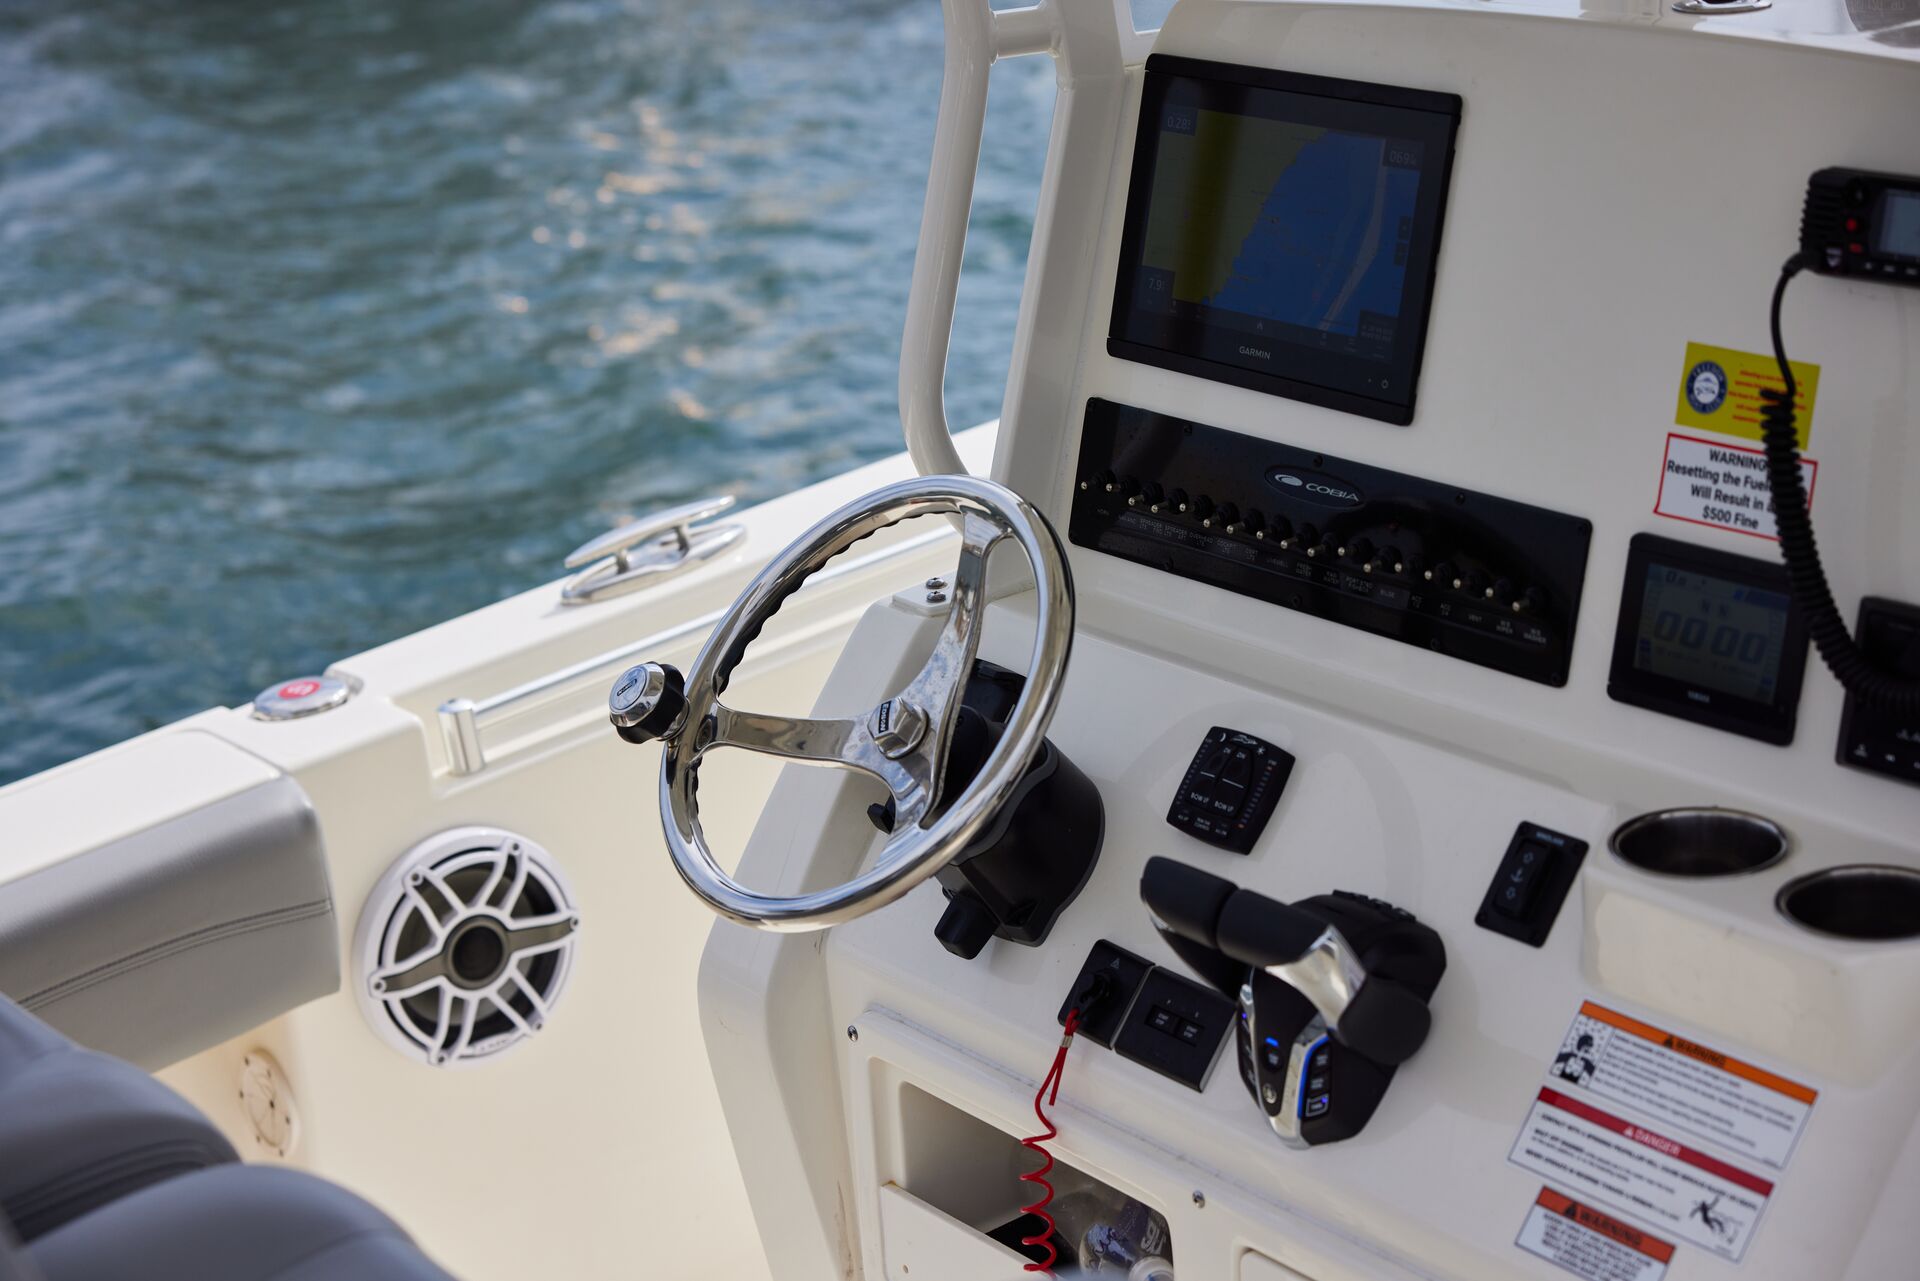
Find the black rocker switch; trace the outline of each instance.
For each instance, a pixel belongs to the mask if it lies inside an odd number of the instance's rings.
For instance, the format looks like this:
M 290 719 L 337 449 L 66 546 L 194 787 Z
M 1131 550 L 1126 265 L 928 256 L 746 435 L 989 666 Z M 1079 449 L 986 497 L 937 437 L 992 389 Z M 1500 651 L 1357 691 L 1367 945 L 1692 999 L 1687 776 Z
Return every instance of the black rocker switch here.
M 1284 750 L 1251 735 L 1221 726 L 1210 729 L 1178 786 L 1166 820 L 1176 828 L 1201 840 L 1239 854 L 1248 854 L 1270 818 L 1294 766 L 1295 758 Z
M 1588 846 L 1585 842 L 1524 822 L 1517 829 L 1497 869 L 1475 919 L 1479 926 L 1539 948 L 1544 943 L 1575 880 Z
M 1235 1024 L 1238 1012 L 1234 1003 L 1222 995 L 1163 968 L 1154 968 L 1147 976 L 1112 1046 L 1116 1053 L 1197 1091 L 1203 1091 L 1224 1039 Z
M 1862 704 L 1858 697 L 1850 694 L 1846 700 L 1837 755 L 1839 763 L 1920 785 L 1920 717 L 1903 717 L 1900 713 Z M 1920 680 L 1920 607 L 1871 596 L 1862 601 L 1856 629 L 1861 649 L 1877 669 L 1907 680 Z

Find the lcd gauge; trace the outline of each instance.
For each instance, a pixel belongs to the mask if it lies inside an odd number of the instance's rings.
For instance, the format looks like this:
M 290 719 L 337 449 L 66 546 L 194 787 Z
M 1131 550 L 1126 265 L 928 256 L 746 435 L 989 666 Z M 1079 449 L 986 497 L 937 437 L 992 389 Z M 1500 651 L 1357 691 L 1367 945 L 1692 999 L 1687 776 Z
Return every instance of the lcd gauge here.
M 1118 356 L 1404 425 L 1412 418 L 1460 100 L 1451 95 L 1154 55 L 1148 60 L 1108 346 Z
M 1875 251 L 1882 255 L 1899 257 L 1920 261 L 1920 190 L 1889 189 L 1883 198 L 1874 245 Z
M 1632 541 L 1608 692 L 1616 700 L 1782 745 L 1792 740 L 1807 651 L 1807 637 L 1783 566 L 1642 534 Z

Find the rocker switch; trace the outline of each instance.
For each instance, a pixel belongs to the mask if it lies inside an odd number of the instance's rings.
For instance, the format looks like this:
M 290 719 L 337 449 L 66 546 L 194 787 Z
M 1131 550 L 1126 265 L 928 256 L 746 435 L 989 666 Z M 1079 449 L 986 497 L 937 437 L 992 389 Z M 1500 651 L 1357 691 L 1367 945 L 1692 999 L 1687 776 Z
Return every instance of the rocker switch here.
M 1535 947 L 1543 945 L 1576 878 L 1587 848 L 1584 841 L 1529 823 L 1520 823 L 1497 867 L 1475 919 L 1477 925 Z

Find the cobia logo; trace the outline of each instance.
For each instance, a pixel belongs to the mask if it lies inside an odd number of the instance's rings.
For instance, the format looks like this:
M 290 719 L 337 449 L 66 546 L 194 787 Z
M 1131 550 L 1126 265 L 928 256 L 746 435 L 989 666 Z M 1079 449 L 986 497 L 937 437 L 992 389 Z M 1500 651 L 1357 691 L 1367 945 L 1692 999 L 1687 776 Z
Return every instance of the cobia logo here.
M 1331 475 L 1304 469 L 1275 468 L 1268 473 L 1268 479 L 1288 490 L 1294 497 L 1321 505 L 1342 508 L 1358 507 L 1365 502 L 1363 495 L 1349 483 Z

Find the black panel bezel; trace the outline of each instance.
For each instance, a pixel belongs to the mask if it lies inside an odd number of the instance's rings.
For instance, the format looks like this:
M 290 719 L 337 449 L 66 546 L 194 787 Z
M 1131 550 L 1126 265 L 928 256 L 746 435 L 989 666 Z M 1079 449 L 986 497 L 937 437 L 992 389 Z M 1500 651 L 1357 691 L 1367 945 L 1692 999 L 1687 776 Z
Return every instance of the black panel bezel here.
M 1586 842 L 1525 821 L 1518 826 L 1496 867 L 1496 876 L 1486 891 L 1474 920 L 1482 928 L 1537 948 L 1545 944 L 1575 882 L 1589 847 Z M 1534 842 L 1552 851 L 1554 856 L 1543 874 L 1531 909 L 1524 918 L 1510 917 L 1498 911 L 1494 905 L 1501 883 L 1498 874 L 1523 843 Z
M 1147 60 L 1107 345 L 1113 356 L 1403 426 L 1411 423 L 1432 301 L 1457 129 L 1463 104 L 1458 95 L 1155 54 Z M 1388 365 L 1276 343 L 1273 368 L 1255 368 L 1201 355 L 1205 326 L 1168 320 L 1149 333 L 1131 304 L 1138 266 L 1143 250 L 1159 136 L 1158 122 L 1168 89 L 1176 79 L 1197 83 L 1223 104 L 1244 103 L 1247 90 L 1275 91 L 1301 97 L 1303 109 L 1351 131 L 1418 139 L 1431 157 L 1423 168 L 1394 355 Z M 1383 374 L 1390 390 L 1378 386 Z
M 1784 747 L 1793 741 L 1808 649 L 1808 634 L 1803 616 L 1792 596 L 1790 579 L 1783 565 L 1642 532 L 1631 539 L 1624 577 L 1608 687 L 1609 697 L 1619 702 Z M 1775 700 L 1765 703 L 1640 670 L 1633 663 L 1634 641 L 1638 637 L 1647 569 L 1654 562 L 1788 595 L 1787 630 Z
M 1071 543 L 1440 654 L 1557 687 L 1567 682 L 1592 530 L 1591 522 L 1577 516 L 1094 397 L 1086 402 L 1068 532 Z M 1309 520 L 1331 536 L 1377 535 L 1387 522 L 1433 535 L 1432 546 L 1412 532 L 1406 549 L 1541 588 L 1548 596 L 1542 611 L 1520 615 L 1437 584 L 1424 586 L 1412 576 L 1367 578 L 1347 562 L 1308 559 L 1303 551 L 1206 528 L 1191 517 L 1155 516 L 1151 533 L 1128 532 L 1138 520 L 1123 494 L 1102 492 L 1091 480 L 1109 471 L 1119 478 L 1179 487 L 1300 524 Z M 1358 506 L 1327 507 L 1273 481 L 1279 470 L 1320 473 L 1367 496 Z

